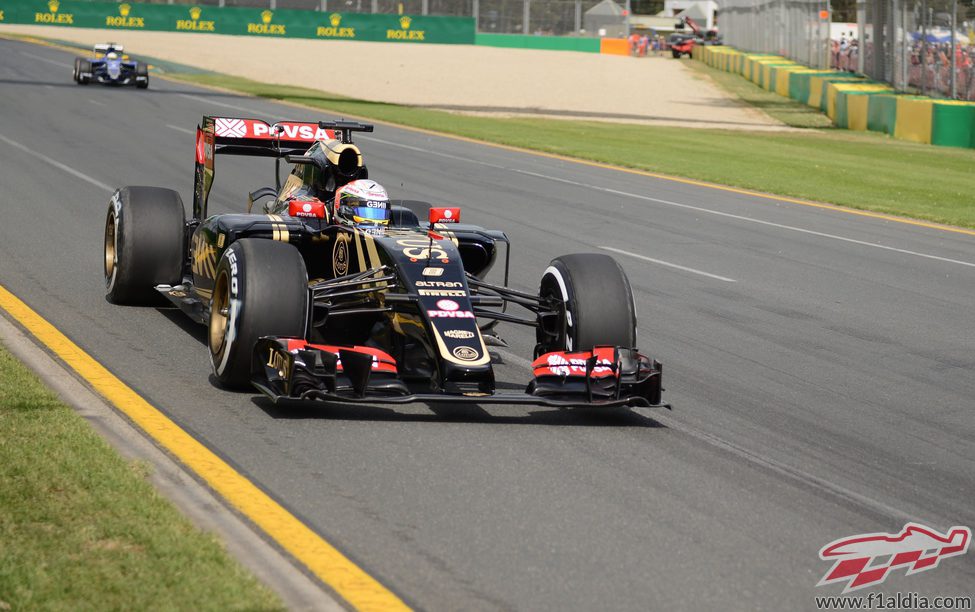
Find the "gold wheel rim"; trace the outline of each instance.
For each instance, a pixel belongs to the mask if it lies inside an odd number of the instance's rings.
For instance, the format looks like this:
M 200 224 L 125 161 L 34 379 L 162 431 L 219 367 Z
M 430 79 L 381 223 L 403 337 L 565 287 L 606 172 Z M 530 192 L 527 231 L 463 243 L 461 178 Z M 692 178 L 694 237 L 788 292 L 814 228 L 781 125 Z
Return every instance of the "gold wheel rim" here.
M 226 272 L 221 272 L 217 279 L 212 295 L 209 328 L 209 341 L 211 353 L 218 357 L 223 351 L 226 337 L 226 330 L 229 319 L 229 279 Z
M 112 279 L 117 263 L 116 238 L 116 231 L 115 216 L 114 212 L 108 215 L 105 229 L 104 250 L 105 261 L 104 262 L 104 273 L 107 282 Z

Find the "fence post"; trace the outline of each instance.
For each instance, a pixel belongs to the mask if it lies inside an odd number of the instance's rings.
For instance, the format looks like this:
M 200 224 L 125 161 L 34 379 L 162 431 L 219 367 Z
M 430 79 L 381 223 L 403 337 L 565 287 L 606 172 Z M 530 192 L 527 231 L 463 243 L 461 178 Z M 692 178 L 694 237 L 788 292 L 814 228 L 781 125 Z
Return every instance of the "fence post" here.
M 374 14 L 378 13 L 378 0 L 371 0 L 371 13 Z
M 575 0 L 575 12 L 574 17 L 575 33 L 578 34 L 581 30 L 582 25 L 581 24 L 582 15 L 581 4 L 581 0 Z
M 531 0 L 523 0 L 523 23 L 522 30 L 525 35 L 530 34 L 529 20 L 530 22 L 530 4 Z
M 421 14 L 423 15 L 427 15 L 429 11 L 429 0 L 422 0 L 421 7 Z
M 950 95 L 951 99 L 956 99 L 957 95 L 956 76 L 956 40 L 957 0 L 952 0 L 951 7 L 951 18 L 950 25 L 951 29 L 950 66 L 951 73 L 950 80 Z
M 472 0 L 473 2 L 472 10 L 475 23 L 475 33 L 479 31 L 479 0 Z

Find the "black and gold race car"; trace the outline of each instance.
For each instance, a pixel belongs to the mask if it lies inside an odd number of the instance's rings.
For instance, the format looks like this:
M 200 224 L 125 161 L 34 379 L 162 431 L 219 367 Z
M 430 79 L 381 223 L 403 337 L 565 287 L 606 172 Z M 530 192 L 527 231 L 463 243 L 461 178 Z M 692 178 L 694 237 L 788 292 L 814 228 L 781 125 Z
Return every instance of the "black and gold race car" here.
M 224 386 L 241 389 L 252 385 L 275 401 L 284 399 L 383 403 L 428 402 L 524 403 L 557 406 L 661 406 L 661 364 L 636 350 L 636 316 L 629 282 L 617 261 L 601 253 L 557 256 L 542 275 L 538 294 L 508 288 L 509 246 L 505 233 L 459 223 L 460 209 L 413 201 L 365 202 L 380 209 L 375 219 L 364 206 L 361 216 L 339 219 L 341 194 L 370 177 L 352 133 L 373 131 L 373 126 L 350 122 L 306 123 L 204 116 L 197 130 L 193 216 L 187 222 L 179 193 L 158 187 L 123 187 L 110 198 L 104 238 L 106 296 L 112 303 L 145 304 L 164 296 L 194 320 L 209 327 L 208 346 L 215 378 Z M 217 155 L 264 156 L 294 164 L 285 182 L 251 192 L 245 213 L 208 216 L 207 207 Z M 534 327 L 536 339 L 532 378 L 522 392 L 497 393 L 489 346 L 505 345 L 493 330 L 499 322 Z M 504 284 L 489 283 L 485 277 L 498 257 L 501 244 L 505 250 Z

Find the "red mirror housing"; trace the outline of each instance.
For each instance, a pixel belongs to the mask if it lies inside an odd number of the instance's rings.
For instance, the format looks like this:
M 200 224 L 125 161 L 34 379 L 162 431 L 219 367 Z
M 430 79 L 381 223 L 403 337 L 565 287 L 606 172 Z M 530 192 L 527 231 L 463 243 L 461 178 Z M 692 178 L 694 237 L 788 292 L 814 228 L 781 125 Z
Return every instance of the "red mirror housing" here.
M 431 207 L 429 211 L 429 221 L 431 224 L 442 223 L 459 223 L 461 209 L 458 207 Z

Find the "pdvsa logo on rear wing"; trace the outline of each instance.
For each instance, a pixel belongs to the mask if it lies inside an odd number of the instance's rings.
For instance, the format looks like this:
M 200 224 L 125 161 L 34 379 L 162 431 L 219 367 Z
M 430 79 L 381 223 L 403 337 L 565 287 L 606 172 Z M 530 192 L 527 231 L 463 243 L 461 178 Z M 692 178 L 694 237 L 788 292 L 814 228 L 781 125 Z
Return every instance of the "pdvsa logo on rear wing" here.
M 294 122 L 284 121 L 271 124 L 261 120 L 219 117 L 214 117 L 213 122 L 214 135 L 221 138 L 269 140 L 277 139 L 282 140 L 312 143 L 321 140 L 330 140 L 335 138 L 335 130 L 325 129 L 314 123 Z

